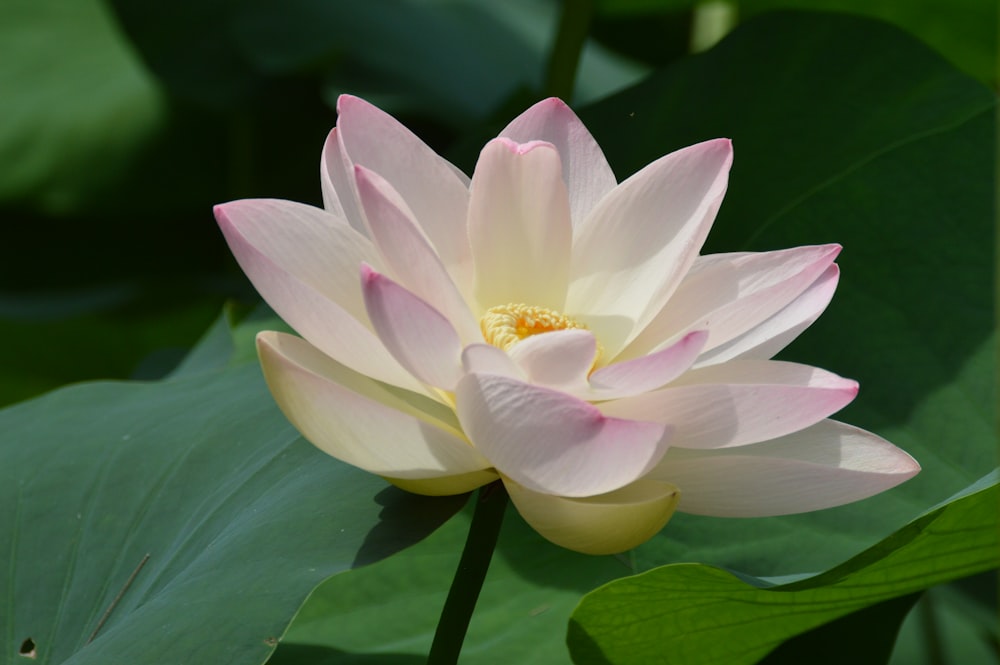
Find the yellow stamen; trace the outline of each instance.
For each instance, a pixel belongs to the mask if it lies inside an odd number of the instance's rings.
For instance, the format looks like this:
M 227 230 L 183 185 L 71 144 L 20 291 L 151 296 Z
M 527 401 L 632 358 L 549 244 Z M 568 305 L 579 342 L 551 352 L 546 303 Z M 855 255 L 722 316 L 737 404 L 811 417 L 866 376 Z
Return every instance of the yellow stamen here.
M 585 325 L 581 324 L 573 319 L 557 312 L 543 307 L 509 303 L 509 304 L 490 308 L 480 319 L 481 330 L 487 342 L 503 350 L 508 350 L 520 341 L 530 336 L 548 332 L 570 329 L 587 329 Z

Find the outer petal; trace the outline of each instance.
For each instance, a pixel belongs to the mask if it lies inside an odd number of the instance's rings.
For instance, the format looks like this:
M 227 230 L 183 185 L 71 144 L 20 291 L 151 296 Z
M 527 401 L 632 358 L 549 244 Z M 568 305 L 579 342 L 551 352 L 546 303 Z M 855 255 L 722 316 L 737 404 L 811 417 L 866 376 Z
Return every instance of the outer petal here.
M 769 318 L 740 336 L 703 354 L 695 365 L 702 366 L 721 363 L 737 358 L 756 359 L 765 359 L 773 357 L 813 323 L 824 311 L 832 298 L 839 280 L 839 267 L 835 264 L 828 267 L 824 272 L 810 287 L 784 308 Z
M 770 252 L 721 254 L 699 257 L 665 306 L 626 350 L 627 355 L 644 354 L 659 348 L 663 341 L 694 327 L 711 331 L 703 351 L 708 351 L 725 343 L 758 325 L 790 303 L 807 289 L 832 264 L 841 249 L 838 244 L 811 246 Z
M 709 335 L 706 331 L 695 331 L 688 334 L 668 347 L 644 357 L 609 365 L 594 372 L 590 377 L 590 388 L 587 399 L 596 400 L 607 400 L 634 395 L 657 389 L 678 377 L 692 365 Z
M 361 165 L 377 173 L 387 180 L 406 202 L 457 284 L 471 283 L 472 272 L 471 257 L 466 229 L 466 218 L 468 203 L 468 182 L 459 175 L 459 171 L 438 155 L 394 118 L 361 99 L 343 94 L 338 100 L 338 136 L 343 157 L 352 165 Z
M 567 290 L 572 234 L 568 202 L 559 155 L 551 144 L 539 142 L 519 145 L 508 139 L 494 139 L 482 150 L 472 181 L 469 208 L 469 234 L 475 266 L 475 297 L 482 310 L 508 303 L 524 303 L 562 310 Z
M 857 501 L 887 490 L 914 476 L 921 468 L 909 455 L 874 434 L 836 421 L 826 420 L 800 432 L 767 442 L 735 449 L 713 451 L 672 448 L 652 476 L 675 483 L 683 491 L 679 510 L 690 513 L 731 517 L 749 517 L 779 515 L 813 511 Z
M 260 294 L 286 322 L 323 352 L 357 371 L 376 379 L 418 391 L 425 389 L 393 359 L 370 329 L 356 272 L 360 263 L 366 261 L 377 263 L 378 258 L 370 242 L 342 221 L 317 208 L 292 202 L 276 200 L 242 200 L 215 206 L 216 218 L 235 257 Z
M 550 98 L 537 103 L 512 121 L 499 135 L 521 143 L 537 140 L 553 144 L 561 157 L 563 178 L 567 186 L 573 223 L 579 224 L 601 198 L 617 186 L 617 181 L 600 147 L 581 121 L 563 101 L 557 98 Z
M 427 303 L 388 278 L 374 271 L 366 264 L 361 265 L 361 278 L 368 315 L 380 339 L 400 364 L 423 382 L 447 390 L 452 390 L 462 374 L 461 354 L 463 349 L 458 335 L 447 319 Z
M 858 384 L 821 369 L 787 362 L 748 360 L 732 362 L 689 372 L 672 385 L 661 390 L 602 404 L 601 411 L 610 416 L 670 423 L 675 429 L 672 445 L 687 448 L 723 448 L 755 443 L 799 431 L 816 423 L 846 406 L 858 393 Z
M 466 441 L 455 423 L 449 423 L 451 412 L 435 402 L 415 394 L 393 391 L 335 362 L 299 338 L 281 333 L 263 332 L 258 337 L 258 349 L 265 377 L 276 401 L 286 416 L 306 438 L 323 451 L 343 461 L 373 473 L 394 478 L 437 481 L 424 484 L 429 490 L 444 489 L 457 493 L 468 491 L 494 478 L 490 463 Z M 425 491 L 434 495 L 441 491 Z
M 680 497 L 678 489 L 673 484 L 648 480 L 639 480 L 616 491 L 597 496 L 582 498 L 565 498 L 532 491 L 505 477 L 504 482 L 513 503 L 525 520 L 545 538 L 558 545 L 578 552 L 597 555 L 618 553 L 638 546 L 660 531 L 673 514 Z
M 730 140 L 719 139 L 695 145 L 670 154 L 649 165 L 605 196 L 578 228 L 574 238 L 571 283 L 565 311 L 583 320 L 594 332 L 613 358 L 662 308 L 694 261 L 707 235 L 725 193 L 732 156 Z
M 480 329 L 461 294 L 429 242 L 420 229 L 406 205 L 388 182 L 375 173 L 358 165 L 355 170 L 358 193 L 365 212 L 372 239 L 382 258 L 394 277 L 409 290 L 439 311 L 453 324 L 465 344 L 482 342 Z
M 605 418 L 594 406 L 560 392 L 520 382 L 506 377 L 483 374 L 470 374 L 462 378 L 456 391 L 456 407 L 463 429 L 481 453 L 490 459 L 496 469 L 516 482 L 538 492 L 573 497 L 582 497 L 614 491 L 640 478 L 659 461 L 667 447 L 668 426 L 660 424 Z

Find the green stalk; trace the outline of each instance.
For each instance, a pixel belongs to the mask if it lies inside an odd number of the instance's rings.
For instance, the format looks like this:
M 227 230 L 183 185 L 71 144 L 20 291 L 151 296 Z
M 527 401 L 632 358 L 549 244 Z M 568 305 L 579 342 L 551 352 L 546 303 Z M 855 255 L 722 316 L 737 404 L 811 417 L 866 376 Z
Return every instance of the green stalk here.
M 557 35 L 550 57 L 545 87 L 546 95 L 558 97 L 569 103 L 572 97 L 580 58 L 587 35 L 594 10 L 594 0 L 563 0 Z
M 452 665 L 457 663 L 472 614 L 475 608 L 498 538 L 508 498 L 500 480 L 479 489 L 476 506 L 463 552 L 440 617 L 428 658 L 428 665 Z

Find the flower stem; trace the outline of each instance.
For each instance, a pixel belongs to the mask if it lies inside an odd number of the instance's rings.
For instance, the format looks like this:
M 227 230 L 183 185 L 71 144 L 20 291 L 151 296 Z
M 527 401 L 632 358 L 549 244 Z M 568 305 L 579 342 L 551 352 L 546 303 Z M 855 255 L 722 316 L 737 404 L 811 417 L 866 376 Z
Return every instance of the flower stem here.
M 569 104 L 571 101 L 582 49 L 586 39 L 594 9 L 594 0 L 563 0 L 558 30 L 549 60 L 545 90 L 547 95 L 561 98 Z
M 456 663 L 497 542 L 508 498 L 507 492 L 499 480 L 478 490 L 475 509 L 464 549 L 440 617 L 428 658 L 428 665 L 450 665 Z

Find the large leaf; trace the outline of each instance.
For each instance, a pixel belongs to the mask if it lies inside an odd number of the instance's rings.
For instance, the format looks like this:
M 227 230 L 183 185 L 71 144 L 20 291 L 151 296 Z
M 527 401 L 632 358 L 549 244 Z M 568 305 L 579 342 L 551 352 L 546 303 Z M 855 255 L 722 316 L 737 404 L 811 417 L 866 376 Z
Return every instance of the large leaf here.
M 125 283 L 44 293 L 16 294 L 0 293 L 0 406 L 32 397 L 67 383 L 90 379 L 140 378 L 144 379 L 159 378 L 176 364 L 218 310 L 217 297 L 179 298 L 174 295 Z
M 470 511 L 466 511 L 411 549 L 369 567 L 332 579 L 317 589 L 302 610 L 268 665 L 295 665 L 306 662 L 316 665 L 359 665 L 363 663 L 424 662 L 468 530 Z M 622 562 L 610 557 L 590 557 L 549 545 L 508 508 L 496 553 L 470 626 L 461 661 L 464 665 L 507 663 L 523 665 L 547 665 L 568 661 L 563 640 L 567 618 L 583 593 L 630 571 Z
M 384 481 L 332 460 L 302 440 L 275 407 L 255 363 L 213 370 L 234 351 L 223 326 L 217 326 L 174 379 L 156 383 L 97 383 L 70 387 L 0 412 L 0 539 L 6 559 L 0 585 L 3 601 L 0 662 L 24 663 L 23 653 L 42 663 L 264 663 L 306 595 L 326 577 L 379 559 L 421 539 L 459 509 L 465 497 L 432 501 L 388 488 Z
M 742 576 L 701 564 L 673 564 L 609 584 L 587 595 L 574 612 L 570 628 L 569 643 L 574 662 L 582 665 L 668 663 L 672 665 L 750 665 L 790 637 L 864 608 L 1000 565 L 1000 533 L 997 529 L 996 508 L 999 499 L 996 473 L 975 491 L 927 514 L 869 550 L 823 574 L 778 586 L 767 580 Z

